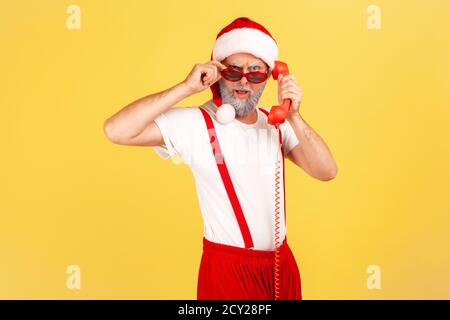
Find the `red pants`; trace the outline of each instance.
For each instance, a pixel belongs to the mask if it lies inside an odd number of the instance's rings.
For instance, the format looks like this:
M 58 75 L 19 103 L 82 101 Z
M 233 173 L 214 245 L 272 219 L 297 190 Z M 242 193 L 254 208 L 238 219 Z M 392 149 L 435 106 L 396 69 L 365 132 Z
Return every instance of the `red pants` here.
M 275 300 L 274 277 L 274 263 L 275 251 L 265 251 L 248 249 L 211 242 L 203 237 L 203 250 L 198 277 L 197 300 Z M 302 300 L 300 273 L 294 257 L 288 245 L 286 239 L 280 247 L 280 300 Z

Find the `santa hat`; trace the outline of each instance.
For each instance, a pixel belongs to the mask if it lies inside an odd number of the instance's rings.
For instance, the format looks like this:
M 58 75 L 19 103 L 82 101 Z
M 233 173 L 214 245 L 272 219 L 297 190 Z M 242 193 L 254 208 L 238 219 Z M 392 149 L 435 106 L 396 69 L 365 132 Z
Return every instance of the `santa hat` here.
M 277 43 L 267 29 L 258 23 L 246 17 L 239 17 L 233 21 L 219 32 L 216 38 L 211 56 L 212 60 L 222 61 L 227 57 L 236 53 L 249 53 L 261 59 L 272 69 L 278 57 L 278 50 Z M 221 124 L 226 124 L 232 121 L 235 116 L 235 111 L 234 107 L 228 104 L 222 104 L 218 80 L 210 87 L 212 91 L 214 104 L 218 107 L 216 114 L 217 119 Z

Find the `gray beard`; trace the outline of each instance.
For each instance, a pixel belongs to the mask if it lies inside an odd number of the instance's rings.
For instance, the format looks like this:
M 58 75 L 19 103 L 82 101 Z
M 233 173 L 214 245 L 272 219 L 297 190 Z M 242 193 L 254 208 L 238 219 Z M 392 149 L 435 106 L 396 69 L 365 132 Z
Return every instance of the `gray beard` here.
M 219 79 L 219 85 L 222 104 L 229 104 L 233 106 L 238 117 L 241 117 L 246 115 L 250 112 L 255 108 L 260 97 L 267 83 L 267 80 L 260 88 L 257 92 L 253 93 L 253 92 L 249 86 L 243 86 L 239 83 L 232 89 L 243 90 L 250 90 L 250 94 L 248 99 L 243 100 L 234 97 L 233 91 L 229 91 L 226 86 L 223 79 Z

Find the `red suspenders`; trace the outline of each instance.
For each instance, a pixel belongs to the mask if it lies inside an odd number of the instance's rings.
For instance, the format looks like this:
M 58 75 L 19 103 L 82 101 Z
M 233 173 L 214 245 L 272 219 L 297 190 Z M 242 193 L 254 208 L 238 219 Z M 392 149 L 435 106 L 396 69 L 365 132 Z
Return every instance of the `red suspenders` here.
M 227 168 L 224 157 L 221 150 L 215 129 L 213 122 L 209 114 L 201 107 L 199 108 L 204 118 L 210 139 L 210 142 L 219 172 L 236 217 L 245 245 L 246 249 L 254 247 L 253 241 L 246 221 L 240 204 Z M 284 152 L 281 147 L 283 162 L 283 191 L 284 189 Z M 285 218 L 286 220 L 286 197 L 284 197 Z M 279 130 L 279 141 L 282 142 L 281 130 Z M 267 115 L 268 111 L 258 108 Z
M 253 241 L 246 221 L 243 212 L 236 194 L 223 156 L 212 120 L 207 112 L 201 108 L 200 108 L 206 123 L 207 128 L 213 153 L 224 185 L 232 206 L 240 228 L 241 233 L 243 237 L 245 245 L 245 248 L 250 248 L 254 247 Z

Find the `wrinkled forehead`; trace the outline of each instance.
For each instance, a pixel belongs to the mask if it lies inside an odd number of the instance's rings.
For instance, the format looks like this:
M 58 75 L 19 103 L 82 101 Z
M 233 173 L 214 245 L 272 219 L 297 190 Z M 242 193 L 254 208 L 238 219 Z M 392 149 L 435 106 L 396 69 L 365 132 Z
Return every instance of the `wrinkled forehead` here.
M 266 63 L 262 60 L 258 58 L 254 57 L 255 58 L 245 58 L 233 56 L 230 56 L 223 60 L 223 62 L 231 66 L 237 67 L 238 68 L 242 68 L 247 66 L 248 68 L 255 67 L 257 66 L 261 68 L 268 67 Z

